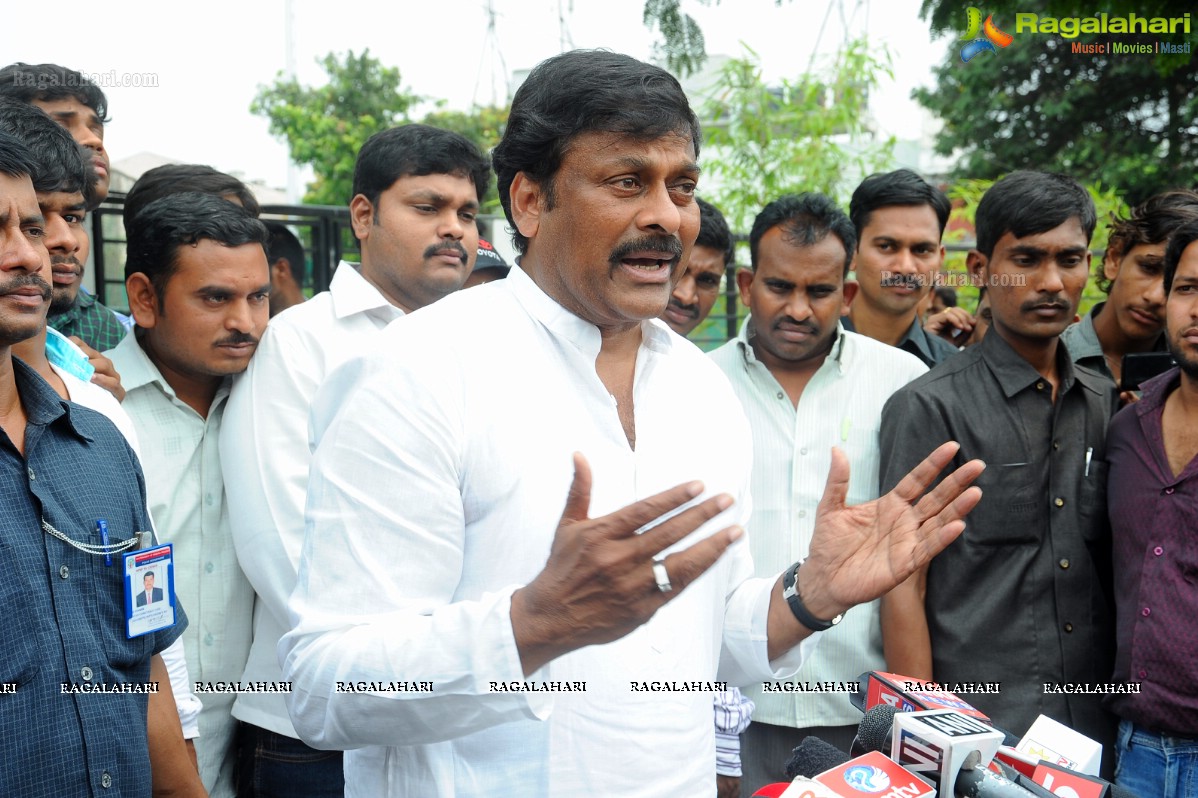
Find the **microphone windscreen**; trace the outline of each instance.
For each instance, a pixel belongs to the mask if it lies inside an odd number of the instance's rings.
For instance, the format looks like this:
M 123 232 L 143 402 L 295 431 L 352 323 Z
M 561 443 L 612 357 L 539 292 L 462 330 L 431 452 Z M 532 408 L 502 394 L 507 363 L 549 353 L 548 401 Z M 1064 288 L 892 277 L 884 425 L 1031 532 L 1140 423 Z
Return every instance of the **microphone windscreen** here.
M 866 712 L 859 723 L 856 742 L 863 751 L 877 751 L 883 753 L 889 753 L 890 744 L 889 738 L 892 731 L 894 715 L 897 711 L 895 707 L 887 705 L 878 705 Z
M 798 776 L 813 778 L 819 774 L 848 762 L 850 757 L 832 745 L 814 736 L 807 736 L 792 752 L 792 756 L 785 766 L 786 777 L 792 779 Z

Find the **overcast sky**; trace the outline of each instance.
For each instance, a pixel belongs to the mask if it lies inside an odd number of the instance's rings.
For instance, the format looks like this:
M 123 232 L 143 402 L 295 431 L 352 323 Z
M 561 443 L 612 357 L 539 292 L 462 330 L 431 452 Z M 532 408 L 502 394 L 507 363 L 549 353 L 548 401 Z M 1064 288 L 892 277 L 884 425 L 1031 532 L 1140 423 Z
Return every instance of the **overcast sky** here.
M 102 4 L 92 13 L 34 3 L 6 3 L 0 33 L 0 62 L 57 63 L 89 73 L 155 77 L 158 87 L 105 86 L 111 107 L 105 142 L 114 161 L 146 150 L 179 160 L 205 163 L 283 188 L 287 182 L 286 146 L 269 135 L 266 122 L 247 110 L 259 84 L 268 83 L 285 64 L 284 0 L 214 0 L 200 5 L 137 1 Z M 457 109 L 504 100 L 503 71 L 523 70 L 568 47 L 603 47 L 648 60 L 655 37 L 641 22 L 642 0 L 495 0 L 495 47 L 489 43 L 487 0 L 439 0 L 435 2 L 294 0 L 294 32 L 296 72 L 302 83 L 320 83 L 323 74 L 315 60 L 330 52 L 367 49 L 386 64 L 399 67 L 404 84 L 417 94 L 438 98 Z M 699 0 L 683 0 L 684 8 L 701 22 L 709 54 L 740 55 L 743 41 L 760 55 L 768 78 L 802 73 L 816 49 L 830 51 L 847 36 L 868 32 L 873 43 L 886 44 L 894 55 L 895 81 L 875 94 L 875 113 L 885 132 L 905 139 L 920 136 L 922 116 L 909 96 L 914 87 L 930 83 L 930 67 L 941 59 L 949 41 L 931 41 L 926 24 L 918 18 L 919 0 L 885 2 L 802 0 L 727 0 L 707 6 Z

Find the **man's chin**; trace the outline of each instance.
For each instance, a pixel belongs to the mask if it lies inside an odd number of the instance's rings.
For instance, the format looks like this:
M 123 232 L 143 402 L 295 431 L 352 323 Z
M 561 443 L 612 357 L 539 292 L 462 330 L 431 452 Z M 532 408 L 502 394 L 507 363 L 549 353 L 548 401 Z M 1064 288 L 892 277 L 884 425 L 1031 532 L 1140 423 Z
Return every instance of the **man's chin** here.
M 73 306 L 77 297 L 79 289 L 77 285 L 67 289 L 53 289 L 49 311 L 49 315 L 53 316 L 62 314 L 70 310 Z

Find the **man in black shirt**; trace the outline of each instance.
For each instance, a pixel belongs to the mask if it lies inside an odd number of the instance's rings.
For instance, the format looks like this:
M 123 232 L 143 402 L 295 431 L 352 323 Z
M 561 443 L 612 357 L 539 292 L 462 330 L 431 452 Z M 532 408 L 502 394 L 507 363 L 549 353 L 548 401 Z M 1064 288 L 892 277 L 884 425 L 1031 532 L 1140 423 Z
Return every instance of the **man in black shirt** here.
M 1057 692 L 1055 685 L 1110 682 L 1114 636 L 1110 574 L 1110 541 L 1105 505 L 1105 430 L 1115 404 L 1114 386 L 1099 374 L 1073 364 L 1059 336 L 1074 317 L 1090 264 L 1088 247 L 1097 217 L 1088 193 L 1070 177 L 1018 171 L 997 182 L 984 196 L 977 210 L 977 247 L 967 258 L 973 277 L 987 286 L 993 325 L 984 340 L 895 393 L 883 411 L 881 433 L 881 490 L 890 489 L 929 442 L 950 438 L 961 441 L 958 459 L 982 458 L 989 466 L 979 481 L 984 494 L 963 535 L 918 574 L 883 600 L 882 623 L 887 659 L 902 674 L 945 682 L 1000 682 L 1000 694 L 968 696 L 999 725 L 1019 735 L 1042 713 L 1109 745 L 1114 727 L 1098 696 Z

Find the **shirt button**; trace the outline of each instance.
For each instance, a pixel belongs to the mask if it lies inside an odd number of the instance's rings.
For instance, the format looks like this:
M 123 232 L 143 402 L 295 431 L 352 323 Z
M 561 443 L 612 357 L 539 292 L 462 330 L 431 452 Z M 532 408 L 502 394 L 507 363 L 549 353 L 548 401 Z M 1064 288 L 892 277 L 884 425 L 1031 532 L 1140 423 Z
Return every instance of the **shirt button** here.
M 215 566 L 212 562 L 208 562 L 205 567 L 205 572 L 211 574 L 215 570 Z
M 1043 390 L 1045 387 L 1045 383 L 1042 381 L 1038 382 L 1037 382 L 1036 386 L 1037 390 Z
M 805 510 L 799 510 L 798 513 L 798 517 L 801 518 L 805 518 L 807 514 Z
M 1063 498 L 1057 497 L 1059 498 L 1054 499 L 1054 505 L 1059 508 L 1064 506 L 1065 503 Z
M 100 782 L 102 787 L 106 789 L 111 787 L 112 783 L 112 779 L 109 773 L 106 771 L 102 773 Z
M 1070 567 L 1070 563 L 1068 559 L 1063 558 L 1059 561 L 1059 565 L 1061 569 L 1067 569 Z
M 91 668 L 87 666 L 83 666 L 80 671 L 80 675 L 83 680 L 90 682 L 93 677 L 93 672 Z
M 1145 670 L 1141 670 L 1138 674 L 1139 678 L 1142 679 L 1146 678 L 1148 674 Z
M 59 574 L 62 579 L 67 579 L 69 576 L 69 569 L 67 565 L 62 565 L 59 570 Z
M 1059 444 L 1057 441 L 1053 441 L 1052 446 L 1053 450 L 1059 450 Z
M 1172 495 L 1175 491 L 1174 487 L 1169 487 L 1164 490 L 1165 495 Z
M 28 478 L 32 481 L 35 480 L 35 473 L 32 468 L 28 468 L 27 471 Z
M 805 455 L 809 452 L 808 451 L 806 447 L 804 447 L 800 449 L 800 455 Z
M 1156 556 L 1160 556 L 1164 553 L 1162 552 L 1164 551 L 1162 547 L 1156 546 L 1153 551 Z
M 213 495 L 209 493 L 205 497 L 205 503 L 207 506 L 211 506 L 214 504 L 214 500 Z
M 204 640 L 204 644 L 209 646 L 213 645 L 214 639 L 211 633 L 210 633 L 205 636 Z
M 1142 609 L 1141 613 L 1143 617 L 1149 617 L 1151 612 L 1150 608 L 1146 607 Z
M 776 394 L 776 395 L 778 399 L 783 399 L 784 397 L 784 393 L 780 391 Z
M 1073 625 L 1070 623 L 1065 623 L 1063 628 L 1066 633 L 1071 633 L 1073 630 Z

